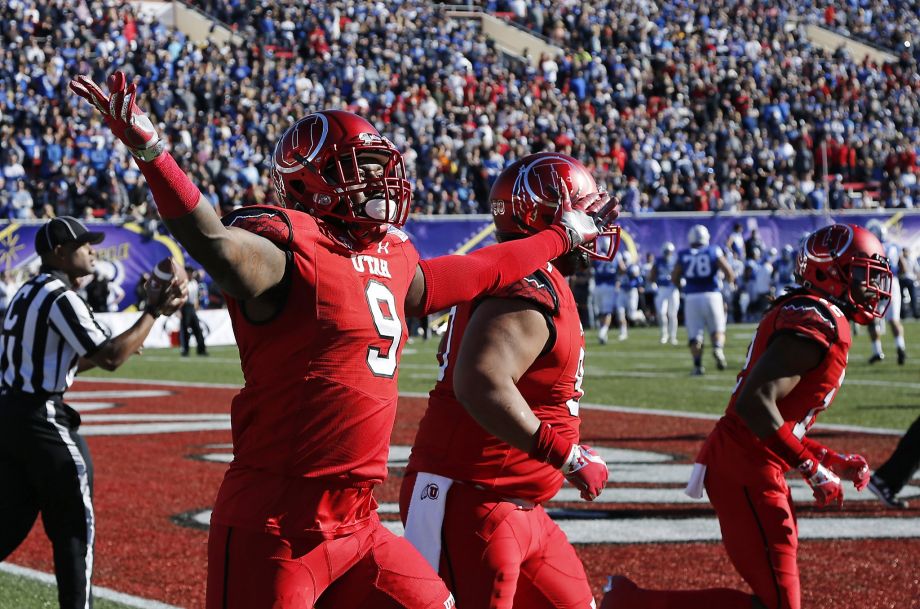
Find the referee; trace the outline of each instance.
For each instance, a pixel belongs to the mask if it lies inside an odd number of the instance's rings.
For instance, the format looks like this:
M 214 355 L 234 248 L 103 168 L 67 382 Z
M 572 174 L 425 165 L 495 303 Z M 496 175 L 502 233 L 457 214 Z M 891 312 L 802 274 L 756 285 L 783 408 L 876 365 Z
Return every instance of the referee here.
M 72 383 L 77 372 L 98 366 L 110 371 L 116 369 L 141 347 L 159 314 L 171 314 L 181 305 L 184 286 L 173 282 L 153 307 L 149 306 L 131 328 L 111 339 L 95 320 L 85 301 L 73 290 L 79 279 L 93 273 L 96 257 L 93 247 L 104 239 L 104 233 L 90 231 L 78 220 L 65 216 L 52 219 L 37 231 L 34 247 L 42 262 L 38 275 L 26 282 L 15 294 L 3 320 L 0 355 L 0 541 L 0 562 L 10 555 L 26 537 L 41 511 L 45 531 L 52 543 L 59 601 L 61 609 L 89 609 L 92 605 L 90 592 L 95 526 L 92 498 L 93 469 L 86 443 L 76 431 L 81 421 L 78 413 L 63 402 L 63 394 Z

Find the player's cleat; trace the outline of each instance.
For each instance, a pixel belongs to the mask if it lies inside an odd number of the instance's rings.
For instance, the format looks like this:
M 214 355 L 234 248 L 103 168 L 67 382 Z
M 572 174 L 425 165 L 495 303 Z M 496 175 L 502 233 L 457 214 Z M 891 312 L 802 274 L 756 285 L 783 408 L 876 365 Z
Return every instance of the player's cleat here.
M 897 361 L 898 365 L 904 365 L 904 364 L 906 360 L 906 351 L 903 349 L 898 348 L 897 353 Z
M 726 370 L 726 360 L 721 350 L 717 350 L 719 351 L 714 351 L 713 355 L 715 359 L 718 370 Z
M 702 366 L 696 366 L 691 373 L 691 376 L 703 376 L 705 373 L 705 368 Z
M 668 340 L 667 336 L 662 336 L 660 339 L 660 344 L 664 345 L 667 344 Z
M 885 357 L 884 353 L 876 353 L 871 356 L 868 361 L 869 365 L 879 362 L 884 361 Z
M 618 338 L 619 341 L 623 341 L 627 340 L 628 336 L 627 333 L 623 332 L 621 332 L 618 337 Z
M 906 509 L 909 505 L 905 500 L 897 498 L 896 494 L 891 489 L 882 479 L 875 475 L 871 475 L 867 488 L 874 494 L 888 507 L 899 509 Z
M 598 343 L 601 345 L 606 345 L 608 341 L 607 336 L 599 336 L 598 339 Z
M 604 589 L 605 593 L 599 609 L 630 609 L 633 605 L 633 594 L 639 587 L 627 577 L 618 575 L 616 576 L 608 576 L 608 581 Z
M 672 337 L 670 340 L 670 344 L 673 346 L 677 346 L 679 343 L 678 344 L 678 340 L 676 337 Z

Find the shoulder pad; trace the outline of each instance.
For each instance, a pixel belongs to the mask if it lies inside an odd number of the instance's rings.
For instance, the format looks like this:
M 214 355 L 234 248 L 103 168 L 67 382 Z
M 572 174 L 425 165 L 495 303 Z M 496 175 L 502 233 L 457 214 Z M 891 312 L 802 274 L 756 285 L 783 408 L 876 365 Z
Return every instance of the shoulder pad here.
M 293 239 L 293 229 L 291 220 L 283 208 L 272 207 L 242 207 L 226 215 L 221 218 L 222 223 L 228 227 L 232 226 L 243 229 L 268 239 L 280 246 L 289 246 Z
M 548 313 L 555 316 L 559 309 L 558 296 L 550 278 L 541 269 L 532 274 L 505 288 L 488 295 L 493 297 L 525 300 L 534 304 Z
M 778 305 L 779 309 L 775 318 L 774 327 L 775 331 L 788 331 L 803 337 L 817 342 L 826 348 L 838 340 L 838 319 L 847 320 L 836 306 L 820 299 L 806 296 L 795 296 Z

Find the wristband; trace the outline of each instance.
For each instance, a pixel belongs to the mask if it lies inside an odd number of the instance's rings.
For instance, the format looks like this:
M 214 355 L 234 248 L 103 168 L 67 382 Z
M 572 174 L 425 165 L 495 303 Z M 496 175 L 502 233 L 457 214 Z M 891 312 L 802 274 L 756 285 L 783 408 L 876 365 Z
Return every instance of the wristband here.
M 801 441 L 793 435 L 790 425 L 784 424 L 774 433 L 762 440 L 765 446 L 789 465 L 797 468 L 807 460 L 811 459 L 816 466 L 818 462 L 815 457 L 809 449 L 805 447 Z
M 164 152 L 148 163 L 141 161 L 137 163 L 146 180 L 154 199 L 160 216 L 164 219 L 173 219 L 185 216 L 193 211 L 197 206 L 202 196 L 199 190 L 177 164 L 175 160 L 169 152 Z
M 827 456 L 834 452 L 825 446 L 810 438 L 807 435 L 802 438 L 801 442 L 804 447 L 814 455 L 819 462 L 824 463 Z
M 564 438 L 547 423 L 541 422 L 540 426 L 534 436 L 534 441 L 533 446 L 528 455 L 542 462 L 548 463 L 559 469 L 563 467 L 569 458 L 574 444 Z

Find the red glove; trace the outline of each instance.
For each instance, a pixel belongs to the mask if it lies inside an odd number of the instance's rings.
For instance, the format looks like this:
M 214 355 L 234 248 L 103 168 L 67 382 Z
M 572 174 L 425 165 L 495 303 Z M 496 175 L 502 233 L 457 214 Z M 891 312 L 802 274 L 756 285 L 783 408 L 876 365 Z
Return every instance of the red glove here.
M 581 491 L 581 496 L 584 500 L 591 501 L 598 497 L 606 485 L 609 475 L 608 469 L 603 459 L 590 446 L 574 444 L 564 438 L 553 429 L 551 425 L 544 422 L 539 427 L 534 437 L 534 445 L 529 454 L 534 458 L 559 468 L 570 483 Z
M 136 158 L 148 162 L 158 157 L 165 147 L 165 142 L 159 136 L 149 118 L 136 104 L 137 89 L 135 83 L 128 84 L 125 74 L 119 70 L 108 77 L 107 83 L 110 94 L 105 94 L 97 84 L 87 76 L 80 75 L 69 83 L 71 90 L 91 103 L 102 115 L 107 125 L 115 136 L 124 143 Z
M 818 507 L 825 507 L 835 502 L 839 508 L 843 504 L 843 490 L 839 477 L 829 469 L 813 459 L 807 459 L 798 465 L 798 469 L 811 488 Z
M 821 460 L 821 464 L 829 469 L 835 474 L 841 478 L 852 482 L 857 491 L 861 491 L 868 485 L 870 478 L 869 466 L 866 460 L 863 456 L 856 454 L 840 454 L 828 449 L 824 455 L 816 455 Z
M 592 501 L 599 496 L 605 487 L 610 473 L 605 462 L 589 445 L 572 445 L 570 455 L 561 469 L 565 477 L 570 483 L 581 491 L 580 496 L 587 501 Z

